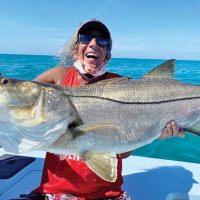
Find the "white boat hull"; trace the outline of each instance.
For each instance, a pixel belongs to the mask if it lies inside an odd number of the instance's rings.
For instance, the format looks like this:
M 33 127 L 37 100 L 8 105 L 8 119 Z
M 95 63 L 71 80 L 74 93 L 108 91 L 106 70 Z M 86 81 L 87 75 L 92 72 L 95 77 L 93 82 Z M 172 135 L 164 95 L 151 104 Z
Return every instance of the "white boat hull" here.
M 132 199 L 137 200 L 200 200 L 200 164 L 182 162 L 142 157 L 135 156 L 131 156 L 128 158 L 123 160 L 123 174 L 124 180 L 123 189 L 128 192 Z M 33 152 L 26 154 L 21 155 L 26 156 L 37 157 L 36 160 L 31 163 L 24 168 L 9 179 L 0 179 L 0 200 L 7 200 L 18 197 L 19 194 L 28 193 L 39 185 L 41 177 L 43 165 L 44 158 L 45 154 L 42 152 Z M 1 148 L 0 150 L 0 156 L 7 154 Z

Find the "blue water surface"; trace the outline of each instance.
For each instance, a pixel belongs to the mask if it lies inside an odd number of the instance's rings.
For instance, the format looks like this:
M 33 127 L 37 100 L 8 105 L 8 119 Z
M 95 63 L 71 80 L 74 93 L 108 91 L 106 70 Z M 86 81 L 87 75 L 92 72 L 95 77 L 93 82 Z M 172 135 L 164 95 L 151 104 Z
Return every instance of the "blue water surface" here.
M 200 163 L 200 137 L 195 136 L 187 133 L 184 139 L 176 137 L 163 140 L 157 140 L 150 144 L 136 150 L 134 152 L 135 155 L 153 157 L 166 159 Z M 31 80 L 46 70 L 60 64 L 58 58 L 51 56 L 20 55 L 0 54 L 0 72 L 5 76 L 14 78 Z M 139 78 L 152 69 L 166 60 L 150 59 L 138 59 L 112 58 L 108 64 L 109 71 L 115 72 L 124 76 L 128 76 L 137 79 Z M 187 83 L 200 84 L 200 61 L 178 60 L 177 59 L 176 64 L 175 78 L 179 80 Z

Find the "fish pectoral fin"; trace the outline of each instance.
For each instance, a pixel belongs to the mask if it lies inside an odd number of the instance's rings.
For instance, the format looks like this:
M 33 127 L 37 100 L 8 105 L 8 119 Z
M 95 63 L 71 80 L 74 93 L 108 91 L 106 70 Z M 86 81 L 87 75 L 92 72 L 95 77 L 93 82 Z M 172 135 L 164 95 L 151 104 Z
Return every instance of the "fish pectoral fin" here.
M 196 135 L 200 136 L 200 120 L 197 121 L 190 126 L 187 127 L 182 130 L 189 132 L 190 132 Z
M 90 132 L 91 132 L 103 129 L 106 130 L 106 129 L 110 130 L 111 129 L 115 129 L 116 131 L 116 125 L 113 123 L 95 123 L 97 124 L 81 125 L 80 125 L 76 127 L 71 129 L 72 134 L 74 137 L 78 137 Z
M 171 78 L 173 79 L 174 77 L 174 73 L 175 59 L 170 59 L 172 60 L 169 60 L 161 64 L 149 72 L 144 76 L 143 76 L 144 78 L 153 77 Z
M 113 182 L 115 182 L 117 178 L 117 162 L 118 164 L 117 156 L 113 154 L 110 153 L 106 154 L 96 154 L 88 152 L 81 155 L 82 160 L 84 161 L 91 170 L 101 178 L 106 181 Z

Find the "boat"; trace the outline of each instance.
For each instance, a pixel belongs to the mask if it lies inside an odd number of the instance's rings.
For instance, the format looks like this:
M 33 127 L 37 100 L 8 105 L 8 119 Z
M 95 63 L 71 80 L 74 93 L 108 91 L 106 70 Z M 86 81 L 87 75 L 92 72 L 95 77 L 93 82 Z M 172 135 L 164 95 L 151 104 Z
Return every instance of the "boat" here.
M 200 164 L 185 162 L 143 157 L 133 155 L 123 160 L 123 173 L 124 182 L 122 188 L 130 195 L 132 200 L 200 200 Z M 16 155 L 5 152 L 1 147 L 0 150 L 0 200 L 6 200 L 13 199 L 19 196 L 19 194 L 26 194 L 38 186 L 40 182 L 44 162 L 45 152 L 32 152 Z

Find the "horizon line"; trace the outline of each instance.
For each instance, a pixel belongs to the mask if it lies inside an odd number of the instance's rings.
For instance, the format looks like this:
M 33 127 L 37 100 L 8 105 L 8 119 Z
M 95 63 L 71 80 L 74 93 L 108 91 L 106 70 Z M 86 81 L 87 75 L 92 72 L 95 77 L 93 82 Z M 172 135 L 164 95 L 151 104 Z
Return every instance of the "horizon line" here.
M 177 61 L 200 61 L 200 59 L 184 59 L 168 58 L 145 58 L 129 57 L 111 57 L 111 59 L 133 59 L 138 60 L 136 59 L 140 60 L 142 59 L 145 60 L 166 60 L 175 59 Z M 55 57 L 59 57 L 55 55 L 41 54 L 32 54 L 16 53 L 0 53 L 0 55 L 13 55 L 28 56 L 44 56 Z

